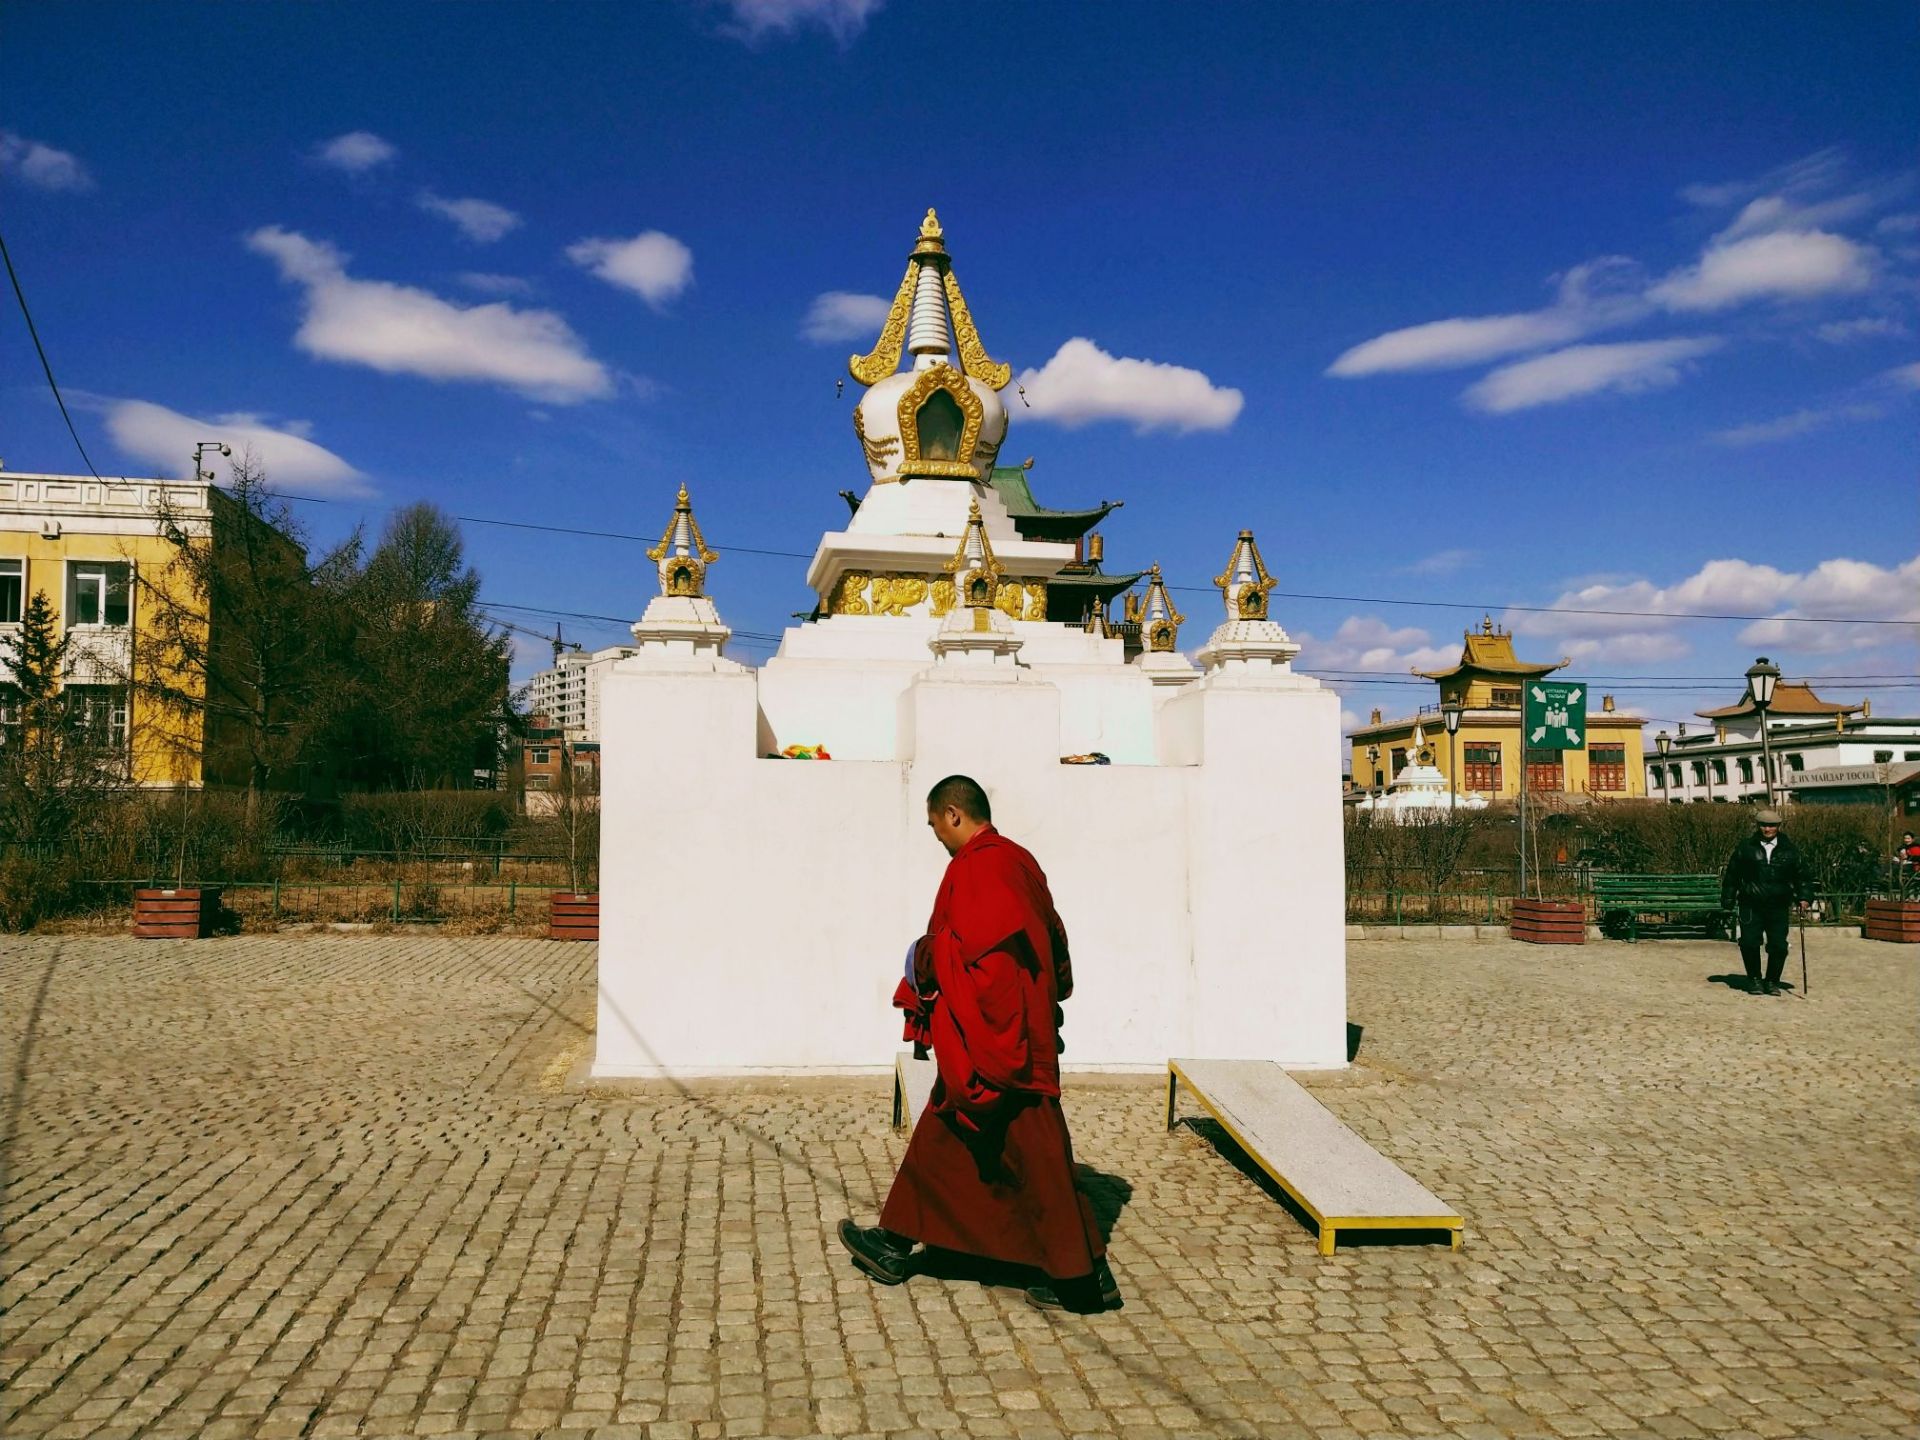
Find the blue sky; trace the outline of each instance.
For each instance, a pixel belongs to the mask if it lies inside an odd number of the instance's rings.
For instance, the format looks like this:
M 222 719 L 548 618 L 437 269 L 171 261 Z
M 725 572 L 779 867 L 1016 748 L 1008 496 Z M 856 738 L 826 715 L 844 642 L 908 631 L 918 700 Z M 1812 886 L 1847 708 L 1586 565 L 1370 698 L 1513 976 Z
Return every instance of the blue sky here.
M 1242 526 L 1253 526 L 1283 591 L 1368 600 L 1275 599 L 1308 667 L 1338 673 L 1348 710 L 1405 711 L 1430 692 L 1392 681 L 1450 654 L 1484 607 L 1517 628 L 1523 655 L 1557 657 L 1657 720 L 1725 699 L 1756 652 L 1891 714 L 1920 712 L 1915 671 L 1917 626 L 1668 619 L 1672 611 L 1920 622 L 1914 423 L 1920 380 L 1919 14 L 1909 5 L 934 5 L 895 0 L 686 0 L 649 6 L 17 5 L 0 12 L 0 222 L 82 439 L 103 473 L 179 473 L 194 438 L 253 443 L 297 508 L 319 542 L 421 497 L 462 515 L 657 535 L 684 480 L 713 544 L 805 554 L 846 515 L 836 491 L 864 486 L 844 359 L 870 344 L 924 208 L 935 204 L 986 346 L 1024 379 L 1005 456 L 1035 456 L 1035 492 L 1059 506 L 1125 498 L 1106 528 L 1109 560 L 1204 588 Z M 468 525 L 469 550 L 500 613 L 545 628 L 548 610 L 635 616 L 654 588 L 636 543 Z M 83 469 L 13 308 L 0 315 L 0 453 L 11 470 Z M 710 585 L 737 630 L 769 636 L 809 603 L 802 558 L 728 552 Z M 1196 647 L 1218 612 L 1212 591 L 1177 592 Z M 1506 612 L 1507 604 L 1656 612 L 1651 617 Z M 621 639 L 618 623 L 564 620 L 590 645 Z

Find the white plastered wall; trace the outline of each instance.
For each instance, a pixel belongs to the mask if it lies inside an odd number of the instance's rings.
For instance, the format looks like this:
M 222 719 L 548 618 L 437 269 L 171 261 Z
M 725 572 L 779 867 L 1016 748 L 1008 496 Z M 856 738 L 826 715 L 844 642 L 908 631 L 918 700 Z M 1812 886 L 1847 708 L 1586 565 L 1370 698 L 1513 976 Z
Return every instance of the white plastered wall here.
M 894 758 L 800 762 L 763 760 L 762 680 L 753 673 L 653 672 L 642 659 L 619 664 L 605 679 L 599 1024 L 595 1073 L 604 1076 L 879 1071 L 900 1043 L 899 1015 L 888 1004 L 907 944 L 921 932 L 946 857 L 925 828 L 924 793 L 945 773 L 969 772 L 989 788 L 998 826 L 1036 854 L 1070 933 L 1078 986 L 1065 1029 L 1068 1068 L 1159 1069 L 1173 1054 L 1334 1066 L 1345 1062 L 1345 991 L 1339 790 L 1330 765 L 1339 723 L 1336 697 L 1289 676 L 1287 686 L 1235 686 L 1217 675 L 1177 693 L 1158 710 L 1157 764 L 1064 767 L 1063 689 L 1034 673 L 958 682 L 932 671 L 893 691 Z M 841 754 L 844 736 L 813 736 Z

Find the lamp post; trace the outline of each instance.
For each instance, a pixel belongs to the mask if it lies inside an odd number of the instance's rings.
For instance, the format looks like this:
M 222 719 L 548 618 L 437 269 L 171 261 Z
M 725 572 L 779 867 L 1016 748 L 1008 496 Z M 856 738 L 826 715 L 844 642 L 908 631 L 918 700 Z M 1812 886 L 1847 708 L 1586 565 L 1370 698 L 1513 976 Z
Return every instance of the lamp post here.
M 1450 813 L 1457 812 L 1459 801 L 1458 775 L 1456 761 L 1456 739 L 1464 708 L 1458 695 L 1442 700 L 1441 709 L 1444 725 L 1449 738 L 1449 760 L 1448 773 L 1450 789 Z
M 1758 657 L 1755 663 L 1746 673 L 1748 692 L 1759 716 L 1767 804 L 1771 807 L 1775 802 L 1775 789 L 1767 722 L 1767 714 L 1782 672 L 1765 657 Z
M 1370 795 L 1378 795 L 1378 773 L 1377 764 L 1380 753 L 1380 747 L 1376 744 L 1370 744 L 1367 748 L 1365 753 L 1369 764 L 1368 791 Z
M 1663 763 L 1670 751 L 1673 743 L 1673 736 L 1664 729 L 1655 736 L 1656 751 Z M 1662 763 L 1656 767 L 1660 773 L 1660 788 L 1664 791 L 1668 790 L 1666 766 Z

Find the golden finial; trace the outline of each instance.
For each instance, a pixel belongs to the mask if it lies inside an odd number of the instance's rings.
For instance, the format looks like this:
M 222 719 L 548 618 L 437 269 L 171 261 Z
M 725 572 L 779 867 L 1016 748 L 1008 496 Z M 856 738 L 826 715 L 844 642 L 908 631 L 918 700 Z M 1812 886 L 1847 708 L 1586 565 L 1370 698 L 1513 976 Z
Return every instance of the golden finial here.
M 981 522 L 983 518 L 980 509 L 977 496 L 970 499 L 969 523 L 976 524 Z
M 934 209 L 930 206 L 920 227 L 917 241 L 912 256 L 936 256 L 944 258 L 944 233 Z
M 717 560 L 717 556 L 706 544 L 692 510 L 688 489 L 683 482 L 678 489 L 674 514 L 670 518 L 658 544 L 646 552 L 648 558 L 659 563 L 662 595 L 698 597 L 702 595 L 706 568 Z

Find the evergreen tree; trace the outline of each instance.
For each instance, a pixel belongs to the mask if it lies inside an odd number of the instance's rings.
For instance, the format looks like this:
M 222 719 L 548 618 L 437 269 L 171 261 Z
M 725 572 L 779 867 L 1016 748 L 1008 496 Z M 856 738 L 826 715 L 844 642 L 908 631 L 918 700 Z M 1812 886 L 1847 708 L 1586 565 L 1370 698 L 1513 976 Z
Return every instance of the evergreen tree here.
M 46 592 L 36 591 L 25 609 L 17 632 L 0 640 L 5 668 L 0 671 L 0 839 L 42 848 L 64 843 L 79 823 L 121 785 L 124 757 L 108 750 L 102 738 L 71 712 L 62 686 L 71 637 L 60 633 Z

